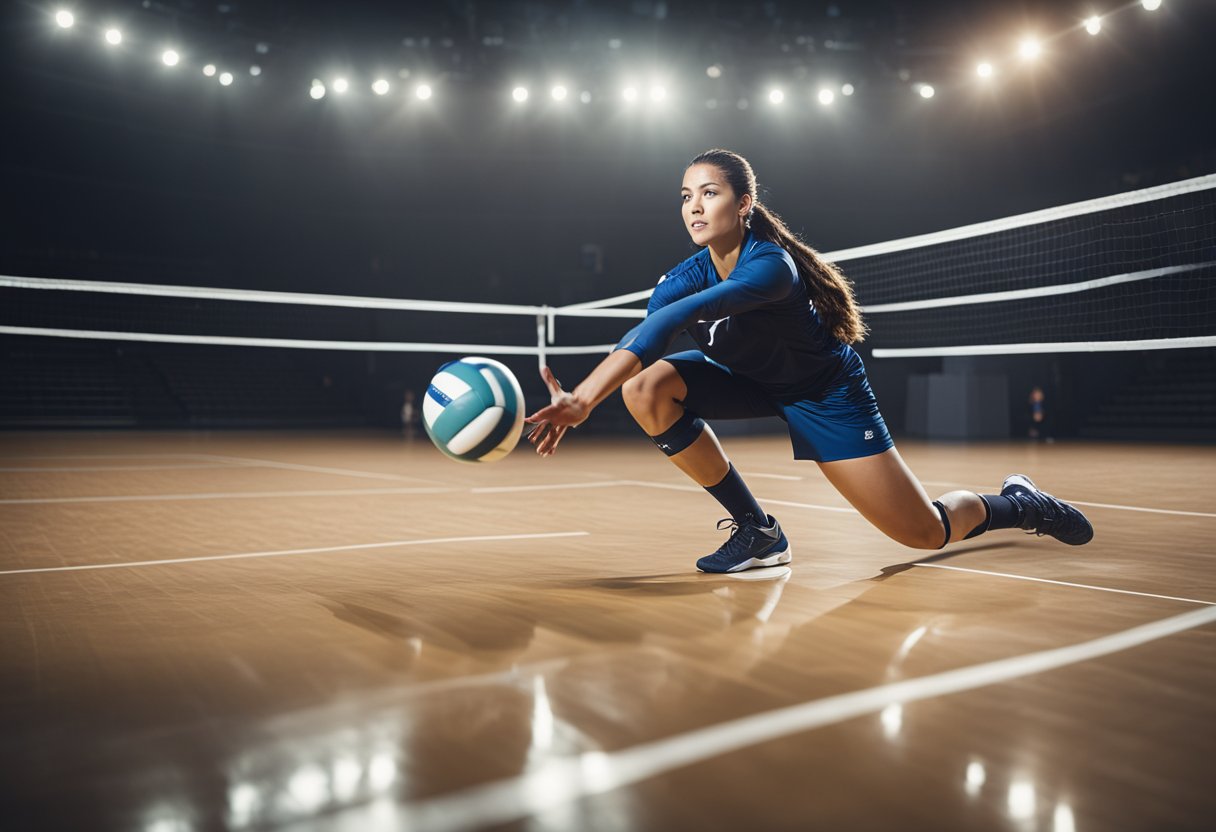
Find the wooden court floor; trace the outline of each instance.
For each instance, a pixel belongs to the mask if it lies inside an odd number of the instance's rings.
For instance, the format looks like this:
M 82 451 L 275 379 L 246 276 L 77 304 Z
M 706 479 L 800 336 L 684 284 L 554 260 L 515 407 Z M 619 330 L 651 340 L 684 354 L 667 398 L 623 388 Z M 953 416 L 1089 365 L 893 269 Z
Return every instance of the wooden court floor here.
M 795 463 L 781 438 L 728 439 L 728 451 L 793 542 L 793 567 L 722 577 L 696 573 L 693 560 L 720 544 L 719 508 L 640 437 L 600 441 L 575 434 L 547 461 L 522 450 L 494 466 L 449 463 L 425 441 L 378 433 L 266 433 L 14 433 L 0 435 L 0 675 L 2 828 L 17 830 L 428 829 L 597 830 L 926 829 L 1027 830 L 1210 829 L 1216 813 L 1211 764 L 1216 738 L 1216 453 L 1209 447 L 1055 444 L 900 445 L 905 458 L 934 494 L 960 486 L 992 492 L 1010 471 L 1028 472 L 1044 489 L 1081 505 L 1097 527 L 1094 543 L 1078 549 L 1015 532 L 995 533 L 939 553 L 911 551 L 883 538 L 847 507 L 811 463 Z

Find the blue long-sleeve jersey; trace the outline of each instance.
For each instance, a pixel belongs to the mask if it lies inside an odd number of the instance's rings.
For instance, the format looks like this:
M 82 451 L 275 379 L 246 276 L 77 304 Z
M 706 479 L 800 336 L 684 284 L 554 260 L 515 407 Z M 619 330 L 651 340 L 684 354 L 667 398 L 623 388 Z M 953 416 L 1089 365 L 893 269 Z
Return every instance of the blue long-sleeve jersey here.
M 707 357 L 734 373 L 756 382 L 777 400 L 788 401 L 812 396 L 833 383 L 843 371 L 858 371 L 861 360 L 851 348 L 837 340 L 823 324 L 808 296 L 791 255 L 775 244 L 754 239 L 750 233 L 745 237 L 737 264 L 727 279 L 720 279 L 712 263 L 708 247 L 684 261 L 661 278 L 649 302 L 646 318 L 623 337 L 617 348 L 632 351 L 647 367 L 663 356 L 679 332 L 686 330 Z

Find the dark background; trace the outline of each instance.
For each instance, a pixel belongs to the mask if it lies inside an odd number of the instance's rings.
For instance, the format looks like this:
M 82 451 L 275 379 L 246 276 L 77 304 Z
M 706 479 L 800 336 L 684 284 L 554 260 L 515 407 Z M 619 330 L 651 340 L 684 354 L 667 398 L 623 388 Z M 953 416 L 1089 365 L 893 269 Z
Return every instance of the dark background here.
M 470 2 L 391 4 L 124 2 L 77 5 L 78 27 L 62 32 L 49 19 L 57 5 L 19 4 L 5 12 L 4 208 L 0 269 L 5 274 L 420 298 L 560 305 L 642 289 L 693 251 L 680 223 L 676 195 L 685 161 L 709 146 L 731 147 L 748 157 L 758 173 L 763 199 L 812 245 L 824 251 L 916 234 L 1216 171 L 1214 99 L 1216 3 L 1170 0 L 1152 14 L 1133 4 L 1109 18 L 1098 38 L 1075 29 L 1086 8 L 1060 2 L 843 2 L 836 3 Z M 281 359 L 343 401 L 334 420 L 391 422 L 404 388 L 422 386 L 441 356 L 294 353 Z M 531 321 L 432 315 L 393 319 L 334 318 L 297 337 L 344 338 L 370 327 L 391 340 L 530 343 Z M 1052 356 L 983 361 L 983 370 L 1007 373 L 1019 415 L 1025 387 L 1039 378 L 1073 389 L 1070 378 L 1135 375 L 1159 356 Z M 85 352 L 139 359 L 163 373 L 171 348 L 4 338 L 9 364 L 80 360 Z M 941 360 L 868 361 L 887 419 L 900 429 L 907 374 L 941 370 Z M 664 75 L 670 100 L 626 106 L 618 96 L 624 78 L 646 79 Z M 559 343 L 611 342 L 624 325 L 560 321 Z M 1020 68 L 1010 54 L 1023 30 L 1052 36 L 1038 65 Z M 136 424 L 215 424 L 178 400 L 178 411 L 131 416 Z M 813 101 L 820 82 L 854 83 L 858 93 L 825 109 Z M 349 75 L 352 93 L 310 100 L 309 81 Z M 550 103 L 547 86 L 558 77 L 593 102 Z M 102 21 L 124 27 L 129 42 L 111 51 L 99 40 Z M 236 74 L 228 89 L 198 72 L 208 60 Z M 91 423 L 88 418 L 54 417 L 8 418 L 10 425 Z M 998 77 L 985 86 L 972 69 L 984 55 L 998 64 Z M 170 42 L 184 54 L 181 67 L 167 71 L 156 56 Z M 585 359 L 557 359 L 558 371 L 574 379 L 590 365 Z M 1070 404 L 1060 429 L 1079 433 L 1086 415 Z M 113 328 L 157 329 L 155 309 Z M 419 79 L 434 84 L 435 99 L 420 103 L 409 92 Z M 516 82 L 530 85 L 533 98 L 522 108 L 508 94 Z M 395 85 L 383 99 L 366 90 L 378 73 Z M 272 409 L 259 419 L 231 413 L 231 424 L 278 423 Z M 764 97 L 772 84 L 787 91 L 785 106 L 773 109 Z M 534 361 L 511 361 L 532 392 Z M 211 350 L 218 362 L 240 367 L 241 351 Z M 928 102 L 913 92 L 922 81 L 938 91 Z M 9 294 L 0 303 L 25 306 L 30 294 Z M 290 307 L 239 314 L 291 315 Z M 722 65 L 722 79 L 707 78 L 708 64 Z

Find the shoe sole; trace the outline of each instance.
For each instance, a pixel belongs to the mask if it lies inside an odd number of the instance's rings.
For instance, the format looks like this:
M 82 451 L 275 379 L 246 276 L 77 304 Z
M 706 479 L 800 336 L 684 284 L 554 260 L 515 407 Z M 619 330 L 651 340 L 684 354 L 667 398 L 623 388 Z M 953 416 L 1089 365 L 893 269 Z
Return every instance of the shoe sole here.
M 697 566 L 698 571 L 709 574 L 729 574 L 744 571 L 751 569 L 782 565 L 790 563 L 792 559 L 792 547 L 787 546 L 783 551 L 760 558 L 751 558 L 737 564 L 729 569 L 721 571 L 707 570 Z

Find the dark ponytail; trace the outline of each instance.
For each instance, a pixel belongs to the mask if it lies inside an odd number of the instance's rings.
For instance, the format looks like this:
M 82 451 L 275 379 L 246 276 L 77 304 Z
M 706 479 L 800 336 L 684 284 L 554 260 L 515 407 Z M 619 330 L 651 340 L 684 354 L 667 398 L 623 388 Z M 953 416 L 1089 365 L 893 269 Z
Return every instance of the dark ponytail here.
M 858 343 L 865 338 L 866 328 L 854 296 L 852 284 L 833 264 L 825 260 L 812 248 L 796 236 L 777 215 L 758 201 L 755 175 L 749 163 L 740 155 L 728 150 L 714 149 L 698 155 L 688 165 L 709 164 L 720 169 L 738 198 L 750 193 L 754 206 L 747 222 L 755 237 L 778 245 L 790 254 L 796 264 L 799 275 L 823 323 L 837 339 L 846 344 Z

